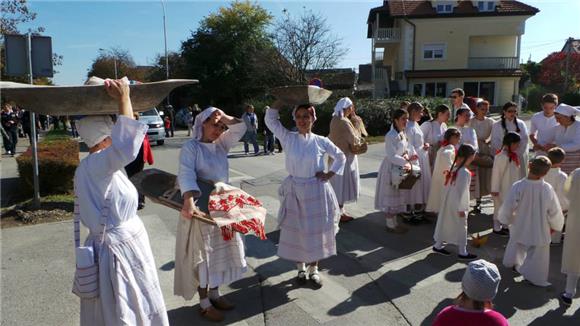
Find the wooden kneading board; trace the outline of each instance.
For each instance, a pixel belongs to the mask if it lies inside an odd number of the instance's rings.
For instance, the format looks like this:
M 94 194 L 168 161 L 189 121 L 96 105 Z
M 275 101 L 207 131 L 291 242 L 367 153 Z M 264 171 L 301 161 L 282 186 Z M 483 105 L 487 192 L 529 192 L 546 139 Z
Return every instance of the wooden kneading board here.
M 274 97 L 290 107 L 307 104 L 318 105 L 324 103 L 330 96 L 332 92 L 321 87 L 310 85 L 297 85 L 295 86 L 286 86 L 274 88 L 270 92 Z
M 118 103 L 108 95 L 103 85 L 59 86 L 43 86 L 9 82 L 0 82 L 0 90 L 2 97 L 9 101 L 13 101 L 18 106 L 39 114 L 56 115 L 93 115 L 114 114 L 118 113 Z M 130 94 L 133 110 L 137 112 L 150 110 L 157 105 L 174 89 L 181 86 L 197 84 L 198 80 L 188 79 L 172 79 L 163 81 L 130 85 Z
M 144 170 L 134 175 L 130 179 L 140 193 L 154 202 L 181 212 L 183 200 L 177 183 L 177 176 L 161 170 L 152 168 Z M 213 183 L 201 180 L 196 180 L 201 191 L 201 195 L 196 201 L 196 205 L 201 211 L 205 213 L 205 216 L 194 215 L 193 218 L 197 219 L 205 223 L 216 225 L 216 222 L 209 217 L 208 204 L 210 195 L 214 188 Z

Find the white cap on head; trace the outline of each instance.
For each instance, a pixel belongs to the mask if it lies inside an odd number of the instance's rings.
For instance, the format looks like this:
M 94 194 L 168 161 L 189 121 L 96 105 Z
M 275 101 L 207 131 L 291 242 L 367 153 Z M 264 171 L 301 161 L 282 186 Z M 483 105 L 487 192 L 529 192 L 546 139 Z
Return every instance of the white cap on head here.
M 342 117 L 344 114 L 344 109 L 345 109 L 353 105 L 353 103 L 351 99 L 347 97 L 344 97 L 340 99 L 335 106 L 333 116 L 337 116 Z
M 579 112 L 580 110 L 577 108 L 564 103 L 561 103 L 556 107 L 555 112 L 566 116 L 572 117 L 576 116 Z
M 485 260 L 480 259 L 469 263 L 462 280 L 462 288 L 464 293 L 473 300 L 485 302 L 486 301 L 491 301 L 496 296 L 501 278 L 499 271 L 496 265 Z
M 81 119 L 76 123 L 76 127 L 78 132 L 80 136 L 88 147 L 91 148 L 99 143 L 111 135 L 112 128 L 114 124 L 110 116 L 106 115 L 99 115 L 97 116 L 88 116 Z

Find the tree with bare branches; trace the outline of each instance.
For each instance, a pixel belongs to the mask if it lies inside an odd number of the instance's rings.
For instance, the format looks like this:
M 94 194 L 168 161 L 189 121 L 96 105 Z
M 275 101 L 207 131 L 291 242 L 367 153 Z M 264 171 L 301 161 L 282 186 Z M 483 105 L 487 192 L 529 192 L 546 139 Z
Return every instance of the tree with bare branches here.
M 334 67 L 338 62 L 341 56 L 346 55 L 346 50 L 342 45 L 342 39 L 332 34 L 326 20 L 322 15 L 313 13 L 312 11 L 306 11 L 299 17 L 295 18 L 290 16 L 291 15 L 284 9 L 285 17 L 276 24 L 274 34 L 275 43 L 279 52 L 290 64 L 283 66 L 288 77 L 298 83 L 302 83 L 306 81 L 305 74 L 307 70 L 320 70 Z

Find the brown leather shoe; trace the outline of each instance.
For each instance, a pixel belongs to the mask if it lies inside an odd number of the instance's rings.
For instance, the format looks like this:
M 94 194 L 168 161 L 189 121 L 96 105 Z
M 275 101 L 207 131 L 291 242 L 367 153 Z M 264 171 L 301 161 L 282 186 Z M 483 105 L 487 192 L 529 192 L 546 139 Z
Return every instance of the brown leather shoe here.
M 210 321 L 215 322 L 220 322 L 224 320 L 224 317 L 222 313 L 214 307 L 210 306 L 209 308 L 205 309 L 200 308 L 200 312 L 201 316 Z
M 235 308 L 235 305 L 229 302 L 226 298 L 222 297 L 218 298 L 220 299 L 214 300 L 210 299 L 211 304 L 215 307 L 220 310 L 231 310 Z
M 354 218 L 346 214 L 342 214 L 340 218 L 340 223 L 346 223 L 351 221 L 355 219 Z

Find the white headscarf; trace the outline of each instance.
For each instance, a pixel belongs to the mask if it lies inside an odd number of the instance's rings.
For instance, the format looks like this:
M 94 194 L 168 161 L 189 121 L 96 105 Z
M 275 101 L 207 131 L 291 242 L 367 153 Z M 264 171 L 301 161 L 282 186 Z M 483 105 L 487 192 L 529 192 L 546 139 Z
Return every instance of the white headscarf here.
M 216 111 L 221 111 L 221 110 L 215 107 L 208 107 L 196 116 L 193 128 L 193 134 L 195 139 L 200 140 L 202 139 L 203 135 L 203 123 Z
M 559 104 L 555 111 L 555 112 L 566 116 L 573 117 L 577 115 L 579 111 L 577 108 L 564 103 L 560 103 L 562 104 Z
M 99 115 L 97 116 L 88 116 L 83 118 L 76 123 L 76 127 L 78 132 L 80 136 L 88 147 L 91 148 L 99 143 L 111 135 L 112 128 L 114 124 L 110 116 L 106 115 Z
M 342 117 L 344 116 L 344 110 L 349 107 L 353 105 L 353 103 L 351 99 L 347 97 L 344 97 L 339 100 L 335 106 L 333 116 L 337 116 Z

